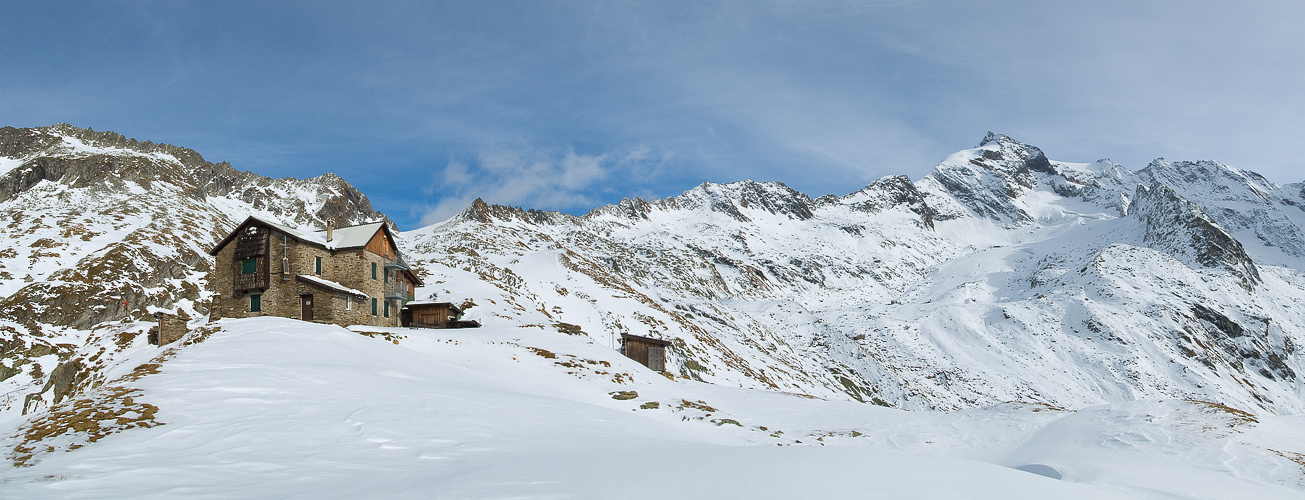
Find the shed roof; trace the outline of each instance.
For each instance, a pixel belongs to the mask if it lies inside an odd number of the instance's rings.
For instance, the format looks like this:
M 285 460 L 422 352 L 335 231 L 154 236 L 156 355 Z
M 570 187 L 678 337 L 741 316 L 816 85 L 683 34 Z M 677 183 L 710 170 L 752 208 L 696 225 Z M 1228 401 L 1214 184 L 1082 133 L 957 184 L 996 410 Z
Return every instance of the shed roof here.
M 444 305 L 448 307 L 457 314 L 461 314 L 463 311 L 455 305 L 449 302 L 439 302 L 431 300 L 412 300 L 403 305 L 403 309 L 428 307 L 435 306 Z
M 297 275 L 297 279 L 307 284 L 334 291 L 364 298 L 368 297 L 366 294 L 358 290 L 350 288 L 336 282 L 308 275 Z
M 671 346 L 672 342 L 664 340 L 622 333 L 622 341 L 633 341 L 646 343 L 654 345 L 665 346 Z

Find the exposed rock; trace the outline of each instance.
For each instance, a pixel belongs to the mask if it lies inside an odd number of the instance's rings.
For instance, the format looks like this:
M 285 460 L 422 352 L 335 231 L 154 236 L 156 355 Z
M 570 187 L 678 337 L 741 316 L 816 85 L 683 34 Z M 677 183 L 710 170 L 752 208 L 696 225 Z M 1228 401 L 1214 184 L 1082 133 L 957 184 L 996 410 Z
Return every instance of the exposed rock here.
M 931 229 L 934 227 L 934 218 L 937 213 L 926 201 L 925 197 L 908 177 L 901 175 L 895 175 L 882 178 L 871 183 L 862 189 L 842 197 L 822 197 L 817 200 L 817 205 L 839 203 L 843 204 L 854 210 L 870 213 L 877 213 L 896 207 L 903 206 L 920 216 L 919 226 Z
M 1260 282 L 1260 276 L 1253 261 L 1246 253 L 1241 243 L 1211 219 L 1201 208 L 1180 196 L 1168 186 L 1158 185 L 1149 188 L 1139 185 L 1134 198 L 1132 213 L 1143 222 L 1145 229 L 1144 242 L 1150 247 L 1167 253 L 1190 265 L 1228 270 L 1241 278 L 1244 287 L 1252 287 Z
M 0 250 L 0 258 L 24 259 L 26 266 L 38 274 L 0 299 L 0 314 L 34 328 L 38 323 L 86 328 L 108 321 L 143 318 L 147 306 L 171 308 L 179 301 L 187 301 L 202 315 L 205 296 L 203 277 L 212 266 L 206 251 L 247 215 L 258 212 L 307 229 L 318 229 L 330 221 L 339 226 L 382 219 L 364 195 L 334 173 L 310 179 L 273 179 L 235 170 L 228 163 L 210 163 L 193 150 L 60 124 L 30 129 L 0 128 L 0 153 L 21 163 L 0 175 L 0 209 L 13 223 L 0 230 L 0 235 L 19 242 L 47 231 L 49 235 L 36 243 Z M 0 277 L 11 281 L 21 277 L 0 272 Z

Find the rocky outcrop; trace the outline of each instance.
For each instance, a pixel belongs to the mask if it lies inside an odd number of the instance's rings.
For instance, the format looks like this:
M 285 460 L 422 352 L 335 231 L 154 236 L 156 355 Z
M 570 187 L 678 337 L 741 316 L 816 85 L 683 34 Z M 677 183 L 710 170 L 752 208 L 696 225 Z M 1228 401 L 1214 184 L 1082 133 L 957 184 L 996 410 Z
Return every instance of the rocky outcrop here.
M 184 300 L 202 315 L 206 293 L 204 277 L 213 264 L 206 251 L 244 217 L 254 212 L 298 226 L 317 230 L 329 221 L 340 227 L 384 218 L 359 191 L 334 173 L 308 179 L 274 179 L 236 170 L 230 164 L 209 162 L 193 150 L 60 124 L 48 127 L 0 130 L 0 154 L 18 164 L 0 175 L 0 210 L 14 223 L 0 231 L 10 244 L 0 247 L 0 279 L 13 291 L 0 298 L 0 315 L 37 329 L 39 324 L 84 328 L 119 319 L 140 319 L 148 306 L 170 308 Z
M 770 182 L 760 183 L 749 180 L 745 180 L 726 184 L 704 183 L 679 196 L 660 200 L 657 204 L 668 209 L 679 210 L 694 210 L 705 207 L 711 211 L 723 214 L 741 222 L 750 222 L 750 218 L 744 214 L 744 210 L 755 210 L 778 215 L 783 215 L 796 220 L 806 220 L 812 218 L 812 201 L 808 196 L 792 189 L 780 182 Z
M 1249 288 L 1260 282 L 1260 277 L 1255 265 L 1239 241 L 1233 237 L 1206 214 L 1200 207 L 1180 196 L 1171 187 L 1160 185 L 1148 187 L 1138 185 L 1131 211 L 1143 224 L 1145 229 L 1144 241 L 1149 247 L 1169 254 L 1191 266 L 1226 270 L 1239 277 L 1243 286 Z
M 0 204 L 44 181 L 61 183 L 74 188 L 85 188 L 94 191 L 122 191 L 130 182 L 149 190 L 157 181 L 177 186 L 185 196 L 201 201 L 211 198 L 233 198 L 248 204 L 256 210 L 267 210 L 282 220 L 303 225 L 320 226 L 329 220 L 338 226 L 358 224 L 379 219 L 381 215 L 372 208 L 365 195 L 334 173 L 304 180 L 289 178 L 275 179 L 237 170 L 227 163 L 211 163 L 193 150 L 171 145 L 137 141 L 113 132 L 100 132 L 60 124 L 52 126 L 28 129 L 0 128 L 0 156 L 22 159 L 22 165 L 0 177 Z M 306 189 L 317 191 L 311 200 L 284 199 L 286 191 Z
M 937 211 L 929 206 L 924 195 L 908 177 L 901 175 L 880 178 L 860 190 L 841 197 L 832 196 L 823 196 L 817 200 L 817 206 L 840 204 L 848 207 L 855 211 L 873 214 L 898 207 L 904 207 L 920 217 L 919 226 L 932 229 Z
M 482 198 L 477 198 L 465 209 L 454 218 L 458 220 L 476 222 L 486 224 L 501 222 L 521 221 L 532 224 L 541 224 L 550 225 L 563 224 L 574 221 L 575 217 L 570 215 L 552 211 L 544 211 L 532 209 L 527 210 L 517 207 L 487 204 Z

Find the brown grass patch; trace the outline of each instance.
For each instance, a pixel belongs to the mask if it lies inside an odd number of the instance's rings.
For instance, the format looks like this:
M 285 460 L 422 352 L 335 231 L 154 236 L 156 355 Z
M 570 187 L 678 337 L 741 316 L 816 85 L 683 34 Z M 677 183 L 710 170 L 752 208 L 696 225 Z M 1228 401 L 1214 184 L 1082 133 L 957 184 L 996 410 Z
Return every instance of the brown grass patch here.
M 135 428 L 149 428 L 163 424 L 154 419 L 159 407 L 137 401 L 136 397 L 142 392 L 138 389 L 113 386 L 51 407 L 46 413 L 20 427 L 20 434 L 14 437 L 22 440 L 13 447 L 9 458 L 15 467 L 24 467 L 33 465 L 39 461 L 39 455 L 78 449 L 112 434 Z M 157 363 L 138 366 L 137 371 L 157 373 Z
M 683 399 L 678 409 L 692 408 L 700 410 L 705 412 L 712 413 L 718 412 L 718 410 L 708 405 L 703 401 L 699 400 L 700 401 L 693 402 Z
M 1258 419 L 1252 414 L 1248 412 L 1218 403 L 1192 399 L 1186 399 L 1185 401 L 1203 406 L 1208 411 L 1212 413 L 1225 413 L 1232 416 L 1233 421 L 1233 426 L 1258 423 Z

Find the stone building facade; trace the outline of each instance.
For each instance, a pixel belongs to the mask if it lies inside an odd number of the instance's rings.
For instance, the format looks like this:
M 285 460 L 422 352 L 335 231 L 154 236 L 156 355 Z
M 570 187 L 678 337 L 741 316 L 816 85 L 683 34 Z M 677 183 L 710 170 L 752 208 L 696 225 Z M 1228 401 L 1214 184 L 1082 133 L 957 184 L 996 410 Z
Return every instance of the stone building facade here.
M 275 316 L 342 325 L 399 326 L 401 309 L 422 282 L 405 264 L 387 225 L 381 222 L 315 232 L 305 232 L 251 216 L 209 252 L 217 258 L 211 280 L 216 292 L 211 310 L 214 317 L 239 318 L 261 316 Z

